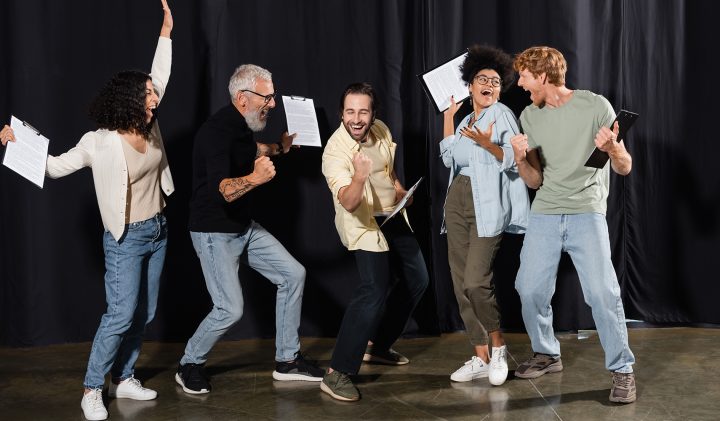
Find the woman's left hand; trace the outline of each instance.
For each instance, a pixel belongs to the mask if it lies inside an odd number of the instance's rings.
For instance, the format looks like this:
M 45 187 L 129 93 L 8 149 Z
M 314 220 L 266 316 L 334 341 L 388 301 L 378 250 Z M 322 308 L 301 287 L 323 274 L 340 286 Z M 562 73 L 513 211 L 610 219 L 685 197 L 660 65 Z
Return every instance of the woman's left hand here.
M 450 118 L 454 117 L 454 116 L 462 105 L 463 101 L 456 103 L 454 99 L 454 96 L 450 95 L 450 103 L 448 109 L 446 109 L 443 113 L 445 117 L 449 116 Z
M 490 123 L 487 131 L 482 131 L 473 127 L 465 127 L 461 128 L 460 133 L 464 136 L 471 139 L 481 146 L 486 146 L 492 142 L 491 140 L 493 131 L 493 127 L 495 123 L 494 121 Z
M 160 36 L 170 38 L 170 35 L 173 28 L 173 20 L 172 16 L 171 11 L 168 5 L 167 0 L 161 0 L 162 6 L 164 13 L 164 17 L 162 25 L 161 30 Z

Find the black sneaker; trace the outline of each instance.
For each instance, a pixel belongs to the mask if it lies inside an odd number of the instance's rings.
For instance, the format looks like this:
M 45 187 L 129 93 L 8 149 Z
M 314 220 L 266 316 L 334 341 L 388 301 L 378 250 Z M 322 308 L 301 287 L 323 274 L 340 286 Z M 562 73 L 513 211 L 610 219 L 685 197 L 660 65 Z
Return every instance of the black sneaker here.
M 209 393 L 211 389 L 209 378 L 205 372 L 204 365 L 188 363 L 184 365 L 179 365 L 175 378 L 176 382 L 181 385 L 184 392 L 191 394 L 202 394 Z
M 301 353 L 298 353 L 295 360 L 291 362 L 276 362 L 276 368 L 272 375 L 275 380 L 284 381 L 305 381 L 318 382 L 322 381 L 325 372 L 321 369 L 313 362 L 306 360 Z

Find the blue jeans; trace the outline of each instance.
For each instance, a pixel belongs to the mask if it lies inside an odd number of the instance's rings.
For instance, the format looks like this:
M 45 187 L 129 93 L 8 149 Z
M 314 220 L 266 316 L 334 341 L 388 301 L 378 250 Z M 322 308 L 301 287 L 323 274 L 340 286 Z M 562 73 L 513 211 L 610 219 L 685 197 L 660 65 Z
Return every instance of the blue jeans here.
M 160 280 L 166 253 L 167 239 L 167 226 L 165 217 L 160 213 L 148 220 L 127 224 L 123 235 L 118 242 L 106 230 L 103 241 L 106 268 L 105 283 L 107 309 L 101 320 L 92 345 L 84 385 L 87 389 L 103 388 L 106 373 L 111 372 L 112 378 L 126 379 L 133 376 L 135 363 L 139 355 L 146 326 L 153 319 L 155 314 Z
M 389 349 L 402 333 L 408 320 L 417 304 L 420 300 L 429 282 L 429 277 L 423 256 L 416 239 L 402 216 L 398 215 L 383 226 L 382 231 L 390 248 L 390 252 L 373 252 L 361 250 L 354 251 L 360 280 L 353 293 L 352 298 L 345 312 L 338 335 L 330 366 L 335 370 L 349 374 L 357 374 L 361 365 L 363 356 L 368 340 L 372 340 L 375 348 Z M 394 282 L 393 271 L 397 276 L 400 282 Z
M 305 269 L 274 237 L 261 226 L 253 221 L 245 233 L 213 233 L 191 232 L 191 239 L 201 264 L 207 288 L 213 303 L 213 308 L 199 326 L 187 344 L 180 364 L 202 364 L 206 362 L 210 351 L 217 341 L 242 317 L 244 304 L 242 290 L 238 273 L 241 260 L 277 286 L 276 305 L 276 361 L 293 361 L 300 348 L 298 329 L 300 324 L 302 300 L 305 278 Z M 247 261 L 243 261 L 246 253 Z
M 554 335 L 551 302 L 555 289 L 555 284 L 561 252 L 566 251 L 571 258 L 578 274 L 585 301 L 592 309 L 592 314 L 605 355 L 605 365 L 608 370 L 626 373 L 631 372 L 635 359 L 629 347 L 624 311 L 618 281 L 612 264 L 608 230 L 605 216 L 597 213 L 551 215 L 531 213 L 521 253 L 521 262 L 516 281 L 516 288 L 520 296 L 524 323 L 532 343 L 533 351 L 554 356 L 560 356 L 560 344 Z

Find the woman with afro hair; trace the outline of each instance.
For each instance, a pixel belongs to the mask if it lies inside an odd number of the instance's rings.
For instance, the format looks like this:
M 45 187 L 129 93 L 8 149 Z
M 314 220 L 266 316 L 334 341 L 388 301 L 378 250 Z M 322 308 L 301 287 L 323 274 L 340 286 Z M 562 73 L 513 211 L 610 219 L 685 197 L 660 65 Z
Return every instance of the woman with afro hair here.
M 109 397 L 142 400 L 156 399 L 156 391 L 143 387 L 134 376 L 134 366 L 140 352 L 146 325 L 153 319 L 157 302 L 159 282 L 166 254 L 167 228 L 163 210 L 165 204 L 163 193 L 170 196 L 174 188 L 161 136 L 154 112 L 163 95 L 170 76 L 172 49 L 170 35 L 174 24 L 167 0 L 161 0 L 164 17 L 150 75 L 137 71 L 124 71 L 117 74 L 104 86 L 90 106 L 90 116 L 97 122 L 98 130 L 86 133 L 74 148 L 58 156 L 48 156 L 46 174 L 52 178 L 63 177 L 85 167 L 91 167 L 98 204 L 105 231 L 103 241 L 105 260 L 105 286 L 107 307 L 93 341 L 84 383 L 85 391 L 80 405 L 87 420 L 104 420 L 109 416 L 101 398 L 106 374 L 110 371 L 112 378 L 108 392 Z M 15 140 L 11 127 L 5 126 L 2 132 L 2 144 Z
M 471 46 L 461 67 L 462 79 L 467 83 L 473 111 L 462 120 L 455 130 L 454 117 L 461 105 L 450 98 L 451 105 L 444 113 L 444 138 L 440 143 L 441 158 L 450 171 L 449 185 L 446 197 L 443 230 L 447 235 L 449 261 L 454 290 L 461 316 L 474 351 L 472 357 L 450 376 L 453 381 L 464 382 L 488 376 L 490 384 L 501 385 L 506 381 L 508 370 L 505 344 L 500 328 L 500 316 L 493 283 L 493 263 L 504 232 L 521 233 L 526 229 L 529 210 L 529 200 L 526 186 L 518 175 L 510 139 L 519 132 L 516 117 L 508 107 L 499 102 L 500 93 L 513 84 L 514 74 L 511 57 L 501 50 L 486 46 Z

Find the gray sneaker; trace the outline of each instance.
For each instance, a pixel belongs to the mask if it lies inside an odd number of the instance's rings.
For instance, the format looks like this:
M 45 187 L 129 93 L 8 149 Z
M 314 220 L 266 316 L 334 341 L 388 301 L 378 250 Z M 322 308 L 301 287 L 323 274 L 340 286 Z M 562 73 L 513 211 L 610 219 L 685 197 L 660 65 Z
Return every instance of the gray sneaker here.
M 360 394 L 357 388 L 353 384 L 349 376 L 336 370 L 332 372 L 325 374 L 320 385 L 322 391 L 328 394 L 335 399 L 342 401 L 356 401 L 360 399 Z
M 561 371 L 563 368 L 562 363 L 560 358 L 554 358 L 548 355 L 539 353 L 535 353 L 532 357 L 516 368 L 515 372 L 515 376 L 519 378 L 532 379 L 539 377 L 547 373 L 553 373 Z
M 633 403 L 636 399 L 636 385 L 634 373 L 626 373 L 612 372 L 612 382 L 613 382 L 609 399 L 611 402 L 624 403 Z
M 409 363 L 409 359 L 391 348 L 384 350 L 378 349 L 371 345 L 367 345 L 363 358 L 363 362 L 369 362 L 390 365 L 404 365 Z

